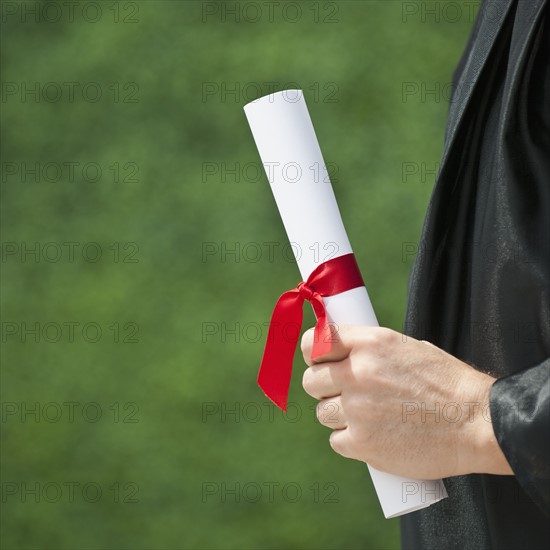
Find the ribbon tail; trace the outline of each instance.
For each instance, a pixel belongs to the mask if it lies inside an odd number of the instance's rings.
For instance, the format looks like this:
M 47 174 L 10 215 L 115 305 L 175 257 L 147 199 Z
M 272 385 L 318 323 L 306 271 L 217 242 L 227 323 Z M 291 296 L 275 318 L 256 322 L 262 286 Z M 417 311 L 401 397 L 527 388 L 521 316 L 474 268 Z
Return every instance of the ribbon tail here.
M 281 295 L 274 309 L 270 324 L 265 348 L 258 376 L 258 383 L 265 395 L 281 409 L 286 411 L 289 390 L 291 378 L 293 359 L 298 339 L 300 335 L 303 317 L 303 299 L 297 290 L 291 290 Z
M 330 352 L 332 348 L 332 341 L 333 337 L 325 306 L 321 296 L 315 292 L 311 300 L 317 320 L 314 332 L 314 341 L 311 355 L 311 359 L 315 359 Z

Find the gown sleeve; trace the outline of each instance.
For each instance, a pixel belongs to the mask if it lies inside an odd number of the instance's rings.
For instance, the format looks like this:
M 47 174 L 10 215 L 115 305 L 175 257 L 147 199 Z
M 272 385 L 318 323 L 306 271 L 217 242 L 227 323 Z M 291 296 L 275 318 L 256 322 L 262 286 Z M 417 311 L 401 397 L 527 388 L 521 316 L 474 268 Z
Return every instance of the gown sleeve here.
M 497 380 L 493 385 L 490 396 L 490 409 L 493 427 L 497 440 L 515 475 L 518 482 L 531 498 L 546 514 L 550 516 L 550 357 L 540 364 Z

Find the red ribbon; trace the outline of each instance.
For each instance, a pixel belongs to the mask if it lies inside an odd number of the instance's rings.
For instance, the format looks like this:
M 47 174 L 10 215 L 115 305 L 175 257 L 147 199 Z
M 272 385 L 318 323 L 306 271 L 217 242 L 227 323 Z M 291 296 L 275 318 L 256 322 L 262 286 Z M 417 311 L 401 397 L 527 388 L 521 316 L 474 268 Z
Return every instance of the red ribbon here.
M 298 339 L 289 338 L 288 328 L 298 328 L 297 334 L 299 335 L 303 318 L 303 304 L 306 299 L 312 304 L 317 320 L 314 335 L 314 341 L 311 358 L 316 358 L 330 352 L 332 347 L 332 335 L 325 308 L 322 298 L 339 294 L 364 285 L 354 254 L 348 254 L 333 259 L 319 265 L 311 274 L 306 282 L 302 282 L 295 288 L 281 295 L 273 311 L 266 344 L 258 377 L 258 383 L 268 398 L 282 409 L 286 409 L 292 370 L 292 364 Z

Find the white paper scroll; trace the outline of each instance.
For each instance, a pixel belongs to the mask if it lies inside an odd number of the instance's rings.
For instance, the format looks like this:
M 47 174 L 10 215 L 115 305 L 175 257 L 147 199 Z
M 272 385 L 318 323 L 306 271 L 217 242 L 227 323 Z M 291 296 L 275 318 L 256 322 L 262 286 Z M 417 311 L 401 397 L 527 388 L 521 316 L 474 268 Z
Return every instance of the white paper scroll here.
M 246 105 L 244 109 L 274 195 L 288 237 L 294 248 L 302 279 L 306 280 L 317 265 L 335 257 L 351 253 L 352 249 L 344 227 L 326 167 L 303 95 L 302 90 L 287 90 L 260 98 Z M 391 518 L 424 508 L 446 497 L 445 486 L 441 480 L 416 480 L 395 476 L 368 467 L 385 516 Z M 378 323 L 365 287 L 361 287 L 323 299 L 331 322 L 377 326 Z

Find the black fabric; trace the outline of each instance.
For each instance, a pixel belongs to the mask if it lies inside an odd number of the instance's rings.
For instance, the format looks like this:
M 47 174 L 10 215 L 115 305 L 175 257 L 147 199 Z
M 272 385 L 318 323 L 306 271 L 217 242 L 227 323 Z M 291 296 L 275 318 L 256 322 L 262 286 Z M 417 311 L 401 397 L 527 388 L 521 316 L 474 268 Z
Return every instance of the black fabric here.
M 541 508 L 550 516 L 550 436 L 549 432 L 550 420 L 550 359 L 540 365 L 500 379 L 494 383 L 491 394 L 491 417 L 495 433 L 500 446 L 508 460 L 522 487 Z
M 550 271 L 550 15 L 547 0 L 494 0 L 483 2 L 469 41 L 453 77 L 455 91 L 450 106 L 443 159 L 424 225 L 418 254 L 411 275 L 405 332 L 416 338 L 427 340 L 498 379 L 491 390 L 490 411 L 497 439 L 514 472 L 515 476 L 471 475 L 445 479 L 449 497 L 426 509 L 404 516 L 401 520 L 403 549 L 549 548 L 549 459 Z

